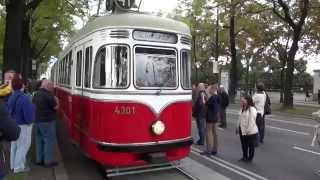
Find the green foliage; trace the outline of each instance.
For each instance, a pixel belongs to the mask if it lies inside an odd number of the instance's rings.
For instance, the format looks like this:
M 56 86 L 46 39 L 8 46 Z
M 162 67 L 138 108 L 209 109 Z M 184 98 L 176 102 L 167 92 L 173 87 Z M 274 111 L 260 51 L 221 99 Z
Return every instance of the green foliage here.
M 78 16 L 82 17 L 85 15 L 84 10 L 87 6 L 85 1 L 78 1 L 58 0 L 52 1 L 44 0 L 39 6 L 34 13 L 32 17 L 32 31 L 31 35 L 32 43 L 32 54 L 33 58 L 37 60 L 37 65 L 42 63 L 46 64 L 52 57 L 58 57 L 59 52 L 61 52 L 63 44 L 63 40 L 68 40 L 72 35 L 75 30 L 74 28 L 75 22 L 72 16 Z

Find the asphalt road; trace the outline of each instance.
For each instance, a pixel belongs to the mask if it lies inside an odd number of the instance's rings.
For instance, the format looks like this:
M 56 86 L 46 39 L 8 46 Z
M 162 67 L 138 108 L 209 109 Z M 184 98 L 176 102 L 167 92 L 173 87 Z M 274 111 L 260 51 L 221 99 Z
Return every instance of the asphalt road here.
M 290 117 L 272 116 L 267 118 L 265 143 L 256 149 L 256 155 L 252 164 L 243 163 L 238 161 L 241 157 L 241 150 L 239 137 L 235 135 L 235 131 L 238 117 L 236 109 L 228 111 L 228 128 L 225 130 L 219 130 L 219 151 L 216 157 L 211 157 L 201 156 L 199 153 L 203 147 L 193 146 L 190 156 L 192 163 L 197 164 L 189 167 L 191 172 L 197 177 L 201 179 L 208 179 L 203 176 L 198 175 L 206 174 L 211 175 L 212 179 L 231 179 L 240 180 L 244 179 L 255 180 L 265 180 L 269 179 L 276 180 L 319 180 L 320 176 L 315 175 L 315 170 L 320 169 L 320 147 L 312 147 L 310 146 L 313 135 L 314 126 L 317 124 L 311 120 Z M 101 180 L 105 177 L 97 164 L 84 156 L 81 152 L 70 144 L 62 127 L 58 125 L 58 137 L 60 149 L 69 178 L 69 179 L 86 180 Z M 168 170 L 155 173 L 151 173 L 118 177 L 111 180 L 123 180 L 128 179 L 133 180 L 138 179 L 147 180 L 151 179 L 153 180 L 162 179 L 173 180 L 188 179 L 178 172 L 174 170 Z M 195 124 L 193 122 L 193 131 L 194 139 L 197 141 Z

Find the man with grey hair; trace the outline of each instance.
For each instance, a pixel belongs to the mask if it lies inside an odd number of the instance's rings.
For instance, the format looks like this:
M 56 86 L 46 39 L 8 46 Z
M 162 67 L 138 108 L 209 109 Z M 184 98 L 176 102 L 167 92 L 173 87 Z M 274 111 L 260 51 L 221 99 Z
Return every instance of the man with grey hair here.
M 36 93 L 33 98 L 33 102 L 36 108 L 35 128 L 36 130 L 36 163 L 39 165 L 43 165 L 46 167 L 53 167 L 58 164 L 55 159 L 55 155 L 56 135 L 56 129 L 57 109 L 59 108 L 59 104 L 57 98 L 53 94 L 53 85 L 50 81 L 46 80 L 42 80 L 40 88 Z

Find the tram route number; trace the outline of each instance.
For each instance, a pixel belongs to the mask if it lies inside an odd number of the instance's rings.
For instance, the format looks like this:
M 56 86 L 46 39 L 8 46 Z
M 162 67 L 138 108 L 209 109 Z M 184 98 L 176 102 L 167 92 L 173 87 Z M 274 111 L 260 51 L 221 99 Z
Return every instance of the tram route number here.
M 135 107 L 125 106 L 117 106 L 114 111 L 115 114 L 120 115 L 133 115 L 137 112 L 136 111 Z

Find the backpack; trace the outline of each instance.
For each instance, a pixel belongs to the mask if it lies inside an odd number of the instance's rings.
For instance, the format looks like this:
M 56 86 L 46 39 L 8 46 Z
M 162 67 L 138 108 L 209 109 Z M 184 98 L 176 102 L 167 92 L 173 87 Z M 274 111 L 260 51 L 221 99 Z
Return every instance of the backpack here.
M 266 97 L 265 105 L 264 106 L 264 114 L 266 115 L 270 115 L 271 113 L 271 102 L 269 97 L 267 93 L 265 93 Z

